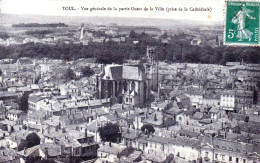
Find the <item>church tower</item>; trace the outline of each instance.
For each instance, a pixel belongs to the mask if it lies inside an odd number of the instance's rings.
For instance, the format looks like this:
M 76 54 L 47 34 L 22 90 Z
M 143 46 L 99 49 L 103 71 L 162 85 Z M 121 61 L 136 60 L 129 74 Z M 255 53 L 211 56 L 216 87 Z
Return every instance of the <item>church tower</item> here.
M 80 40 L 82 40 L 84 36 L 84 24 L 81 25 L 80 34 Z
M 158 60 L 155 60 L 156 52 L 156 47 L 148 46 L 147 45 L 146 57 L 147 61 L 146 66 L 146 71 L 147 75 L 150 80 L 151 86 L 151 90 L 157 92 L 158 92 Z

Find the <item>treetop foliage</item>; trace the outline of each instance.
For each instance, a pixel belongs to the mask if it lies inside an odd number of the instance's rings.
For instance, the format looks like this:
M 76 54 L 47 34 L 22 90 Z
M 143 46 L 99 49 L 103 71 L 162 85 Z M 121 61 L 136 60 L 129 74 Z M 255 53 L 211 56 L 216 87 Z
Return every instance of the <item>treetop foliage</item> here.
M 117 142 L 118 142 L 118 140 L 122 138 L 122 135 L 120 131 L 119 126 L 118 124 L 107 123 L 105 126 L 100 127 L 98 131 L 99 131 L 100 136 L 102 140 L 102 141 Z
M 222 46 L 214 47 L 203 45 L 205 46 L 199 46 L 191 45 L 190 41 L 184 41 L 180 35 L 173 36 L 169 43 L 163 43 L 159 40 L 155 39 L 143 32 L 144 33 L 138 34 L 131 30 L 129 38 L 124 42 L 119 43 L 110 41 L 101 43 L 89 42 L 89 45 L 75 44 L 68 44 L 58 43 L 54 45 L 35 43 L 30 43 L 19 45 L 14 45 L 6 47 L 0 46 L 0 59 L 7 58 L 17 59 L 21 57 L 38 58 L 48 58 L 55 59 L 72 60 L 82 58 L 97 58 L 97 62 L 107 64 L 116 63 L 121 64 L 124 60 L 131 59 L 143 59 L 146 55 L 146 50 L 147 46 L 156 46 L 156 54 L 155 59 L 162 61 L 175 62 L 181 63 L 185 62 L 192 63 L 206 63 L 221 64 L 223 65 L 227 62 L 243 61 L 249 63 L 259 63 L 260 47 L 240 47 Z M 139 42 L 133 45 L 133 41 L 137 41 Z M 165 38 L 168 34 L 164 34 Z

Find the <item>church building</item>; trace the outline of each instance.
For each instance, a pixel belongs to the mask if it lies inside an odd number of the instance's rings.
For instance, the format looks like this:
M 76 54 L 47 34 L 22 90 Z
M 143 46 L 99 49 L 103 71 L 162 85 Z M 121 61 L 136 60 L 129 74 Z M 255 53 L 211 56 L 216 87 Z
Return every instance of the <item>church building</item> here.
M 113 65 L 108 65 L 104 67 L 103 71 L 97 78 L 98 98 L 104 99 L 109 98 L 110 98 L 117 101 L 115 102 L 126 104 L 130 104 L 136 106 L 143 106 L 148 99 L 149 99 L 150 89 L 150 81 L 147 77 L 144 66 L 142 65 L 117 65 L 111 64 Z

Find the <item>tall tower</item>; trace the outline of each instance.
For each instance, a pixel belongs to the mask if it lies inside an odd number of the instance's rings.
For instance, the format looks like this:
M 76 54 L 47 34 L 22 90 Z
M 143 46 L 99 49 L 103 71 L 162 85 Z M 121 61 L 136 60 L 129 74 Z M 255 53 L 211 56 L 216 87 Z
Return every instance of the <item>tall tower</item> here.
M 81 25 L 80 34 L 80 40 L 82 40 L 84 36 L 84 24 Z
M 156 53 L 156 48 L 155 47 L 147 46 L 146 56 L 148 60 L 148 61 L 153 62 L 154 61 L 154 57 Z
M 156 47 L 147 46 L 146 58 L 147 58 L 146 70 L 148 78 L 151 80 L 151 90 L 154 90 L 152 91 L 158 92 L 158 60 L 155 60 L 156 52 Z

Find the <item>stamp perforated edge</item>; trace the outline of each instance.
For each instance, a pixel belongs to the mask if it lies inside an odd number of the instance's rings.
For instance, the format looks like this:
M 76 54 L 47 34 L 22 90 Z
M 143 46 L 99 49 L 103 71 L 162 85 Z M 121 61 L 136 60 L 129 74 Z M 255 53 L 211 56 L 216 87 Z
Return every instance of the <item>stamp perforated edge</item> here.
M 259 40 L 257 44 L 251 43 L 226 43 L 226 24 L 227 2 L 256 2 L 260 3 L 260 0 L 225 0 L 223 11 L 223 19 L 224 17 L 223 22 L 223 45 L 228 46 L 232 46 L 239 47 L 243 46 L 244 47 L 260 47 L 260 38 L 259 36 Z M 260 11 L 259 13 L 259 32 L 260 30 Z

